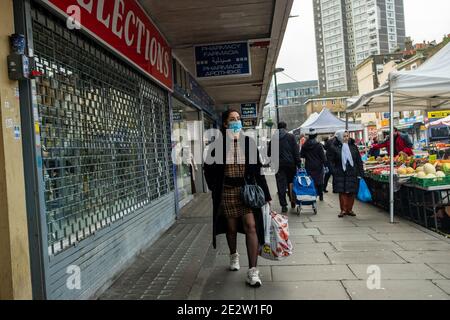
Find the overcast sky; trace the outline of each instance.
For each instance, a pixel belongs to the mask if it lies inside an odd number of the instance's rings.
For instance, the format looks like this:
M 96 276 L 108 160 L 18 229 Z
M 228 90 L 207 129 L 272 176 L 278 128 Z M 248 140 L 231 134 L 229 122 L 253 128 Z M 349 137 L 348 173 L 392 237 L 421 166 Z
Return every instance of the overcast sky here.
M 295 79 L 291 79 L 282 74 L 278 75 L 279 83 L 284 83 L 298 81 L 317 80 L 317 74 L 315 40 L 312 0 L 294 0 L 294 4 L 292 10 L 291 15 L 299 15 L 299 17 L 291 18 L 288 25 L 279 58 L 277 66 L 285 68 L 285 73 Z M 430 41 L 435 40 L 440 42 L 445 34 L 450 34 L 450 0 L 404 0 L 406 25 L 406 35 L 412 37 L 415 42 Z

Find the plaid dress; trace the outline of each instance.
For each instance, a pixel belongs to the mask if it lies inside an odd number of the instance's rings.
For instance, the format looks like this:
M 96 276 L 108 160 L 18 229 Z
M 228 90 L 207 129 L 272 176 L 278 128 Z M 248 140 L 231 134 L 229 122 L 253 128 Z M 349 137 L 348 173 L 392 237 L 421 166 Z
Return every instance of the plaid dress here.
M 224 215 L 229 218 L 238 218 L 250 213 L 252 213 L 251 209 L 245 206 L 242 201 L 240 197 L 240 187 L 228 186 L 225 183 L 223 191 L 222 203 Z M 225 177 L 235 178 L 238 177 L 243 178 L 245 171 L 245 156 L 242 151 L 242 150 L 238 145 L 238 141 L 234 139 L 234 144 L 232 144 L 230 150 L 227 150 L 225 169 Z

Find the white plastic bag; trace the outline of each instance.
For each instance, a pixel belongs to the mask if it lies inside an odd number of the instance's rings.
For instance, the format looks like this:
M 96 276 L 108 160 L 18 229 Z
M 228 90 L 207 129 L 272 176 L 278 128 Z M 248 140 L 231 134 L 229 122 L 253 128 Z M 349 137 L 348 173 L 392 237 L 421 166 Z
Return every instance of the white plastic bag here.
M 275 260 L 279 261 L 284 259 L 292 254 L 293 247 L 292 243 L 289 239 L 289 230 L 287 217 L 272 211 L 269 204 L 267 204 L 262 207 L 262 211 L 264 224 L 265 244 L 261 247 L 260 254 L 261 257 L 271 260 Z

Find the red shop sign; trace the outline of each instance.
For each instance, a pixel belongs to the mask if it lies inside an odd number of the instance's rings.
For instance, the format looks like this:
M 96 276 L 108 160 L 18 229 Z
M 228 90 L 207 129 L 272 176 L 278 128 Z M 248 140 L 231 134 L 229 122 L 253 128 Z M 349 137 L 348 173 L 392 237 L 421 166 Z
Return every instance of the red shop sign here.
M 77 21 L 81 27 L 94 37 L 123 57 L 159 83 L 171 91 L 173 86 L 172 75 L 172 52 L 168 43 L 137 1 L 133 0 L 41 0 L 46 4 L 67 18 L 72 17 L 72 24 Z

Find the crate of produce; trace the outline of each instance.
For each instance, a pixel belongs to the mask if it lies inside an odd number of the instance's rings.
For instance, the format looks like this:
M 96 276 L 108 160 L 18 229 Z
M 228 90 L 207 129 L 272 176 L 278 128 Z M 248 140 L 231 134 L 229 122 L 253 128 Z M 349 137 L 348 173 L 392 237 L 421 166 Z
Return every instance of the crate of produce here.
M 411 178 L 411 182 L 415 185 L 417 185 L 423 187 L 429 187 L 446 185 L 450 185 L 450 176 L 448 175 L 444 177 L 428 178 L 421 178 L 413 177 Z

